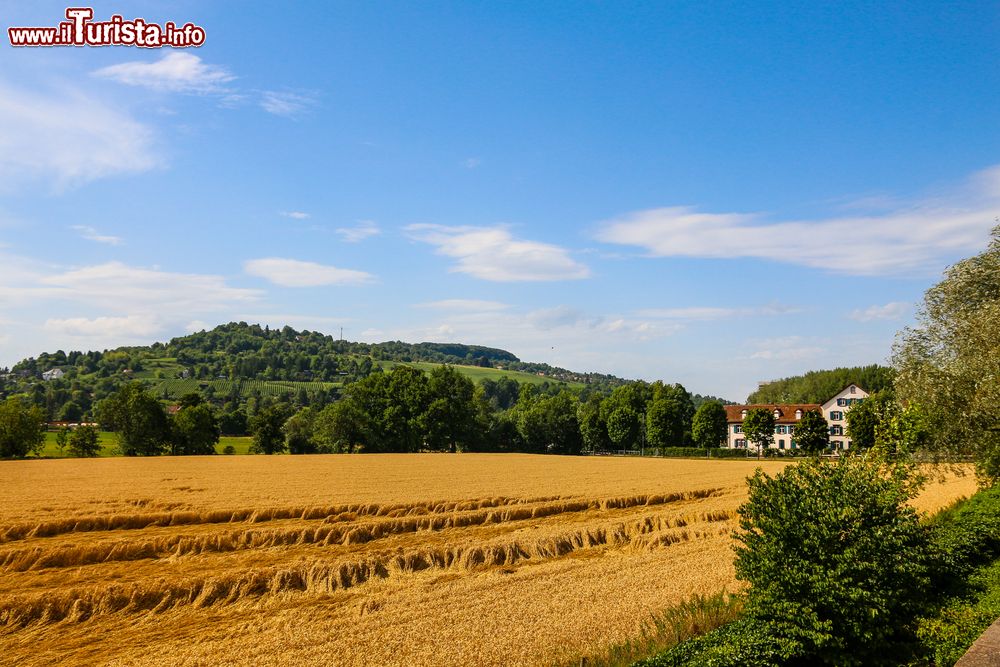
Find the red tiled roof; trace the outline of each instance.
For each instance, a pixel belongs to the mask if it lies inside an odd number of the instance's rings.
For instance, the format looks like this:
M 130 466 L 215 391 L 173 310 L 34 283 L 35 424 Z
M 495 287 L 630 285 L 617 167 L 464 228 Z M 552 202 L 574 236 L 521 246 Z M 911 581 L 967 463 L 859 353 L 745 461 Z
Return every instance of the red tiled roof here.
M 797 421 L 796 416 L 796 411 L 800 410 L 804 413 L 810 410 L 821 411 L 821 406 L 818 404 L 754 404 L 750 405 L 726 405 L 725 408 L 728 423 L 741 423 L 743 420 L 742 411 L 757 408 L 763 408 L 771 412 L 777 409 L 781 412 L 775 423 L 782 424 L 793 424 Z

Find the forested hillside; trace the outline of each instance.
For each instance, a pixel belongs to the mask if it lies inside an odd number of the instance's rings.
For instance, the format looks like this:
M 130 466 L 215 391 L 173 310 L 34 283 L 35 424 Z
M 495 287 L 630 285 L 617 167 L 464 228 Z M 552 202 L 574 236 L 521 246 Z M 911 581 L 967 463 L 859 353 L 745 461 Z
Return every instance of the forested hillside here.
M 894 373 L 893 369 L 878 364 L 860 367 L 846 367 L 829 370 L 811 371 L 803 375 L 786 378 L 764 384 L 748 397 L 747 403 L 823 403 L 847 385 L 853 383 L 872 393 L 891 387 Z

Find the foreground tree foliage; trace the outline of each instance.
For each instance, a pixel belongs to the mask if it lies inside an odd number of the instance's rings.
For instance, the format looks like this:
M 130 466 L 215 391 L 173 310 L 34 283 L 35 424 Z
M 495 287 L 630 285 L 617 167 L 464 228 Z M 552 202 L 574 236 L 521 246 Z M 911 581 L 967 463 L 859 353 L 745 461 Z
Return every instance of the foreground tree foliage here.
M 960 262 L 949 268 L 943 280 L 926 292 L 923 306 L 918 315 L 918 325 L 902 332 L 895 348 L 893 361 L 898 370 L 896 391 L 901 403 L 922 406 L 927 429 L 926 446 L 936 452 L 948 455 L 973 454 L 979 476 L 985 486 L 1000 481 L 1000 300 L 1000 228 L 994 228 L 989 246 L 983 253 Z
M 872 394 L 862 402 L 853 406 L 846 412 L 847 428 L 847 435 L 851 438 L 852 448 L 859 450 L 866 450 L 875 446 L 877 425 L 891 418 L 898 408 L 893 392 L 889 390 L 883 390 Z
M 919 481 L 909 467 L 849 456 L 834 462 L 813 460 L 794 465 L 771 477 L 759 470 L 749 481 L 749 501 L 739 509 L 741 531 L 737 535 L 735 566 L 738 578 L 750 583 L 746 609 L 749 624 L 767 627 L 766 636 L 781 638 L 783 648 L 804 664 L 845 665 L 897 665 L 902 663 L 929 585 L 928 534 L 907 502 L 916 492 Z
M 18 398 L 9 398 L 0 404 L 0 458 L 19 458 L 40 452 L 44 444 L 45 422 L 45 413 L 41 408 L 29 405 Z

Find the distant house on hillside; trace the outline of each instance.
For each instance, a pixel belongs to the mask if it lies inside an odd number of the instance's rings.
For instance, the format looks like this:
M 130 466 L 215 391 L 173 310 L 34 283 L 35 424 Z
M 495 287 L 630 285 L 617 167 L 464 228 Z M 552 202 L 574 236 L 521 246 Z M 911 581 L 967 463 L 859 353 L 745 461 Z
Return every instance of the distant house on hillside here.
M 52 368 L 42 373 L 42 380 L 48 381 L 62 378 L 65 374 L 63 370 L 59 368 Z
M 831 448 L 838 451 L 849 449 L 851 444 L 850 438 L 846 435 L 847 429 L 846 414 L 850 407 L 864 400 L 870 394 L 856 384 L 850 384 L 828 400 L 822 404 L 771 404 L 729 405 L 725 406 L 727 418 L 727 448 L 747 448 L 748 444 L 742 430 L 742 423 L 749 410 L 757 408 L 767 409 L 775 414 L 775 439 L 768 449 L 783 450 L 791 450 L 797 447 L 793 436 L 795 424 L 810 410 L 821 412 L 829 424 Z

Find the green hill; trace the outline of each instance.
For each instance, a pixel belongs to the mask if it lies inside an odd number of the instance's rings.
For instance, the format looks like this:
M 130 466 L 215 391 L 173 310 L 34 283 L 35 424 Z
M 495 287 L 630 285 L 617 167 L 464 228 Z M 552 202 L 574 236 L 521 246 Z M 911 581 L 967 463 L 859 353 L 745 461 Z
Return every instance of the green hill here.
M 877 365 L 859 367 L 846 367 L 829 370 L 811 371 L 803 375 L 786 378 L 763 384 L 747 398 L 747 403 L 823 403 L 849 384 L 854 383 L 871 393 L 892 387 L 894 371 L 888 367 Z
M 226 324 L 161 343 L 99 351 L 48 352 L 19 362 L 7 373 L 0 372 L 0 395 L 25 394 L 44 407 L 50 419 L 75 420 L 92 413 L 95 404 L 127 381 L 141 381 L 163 401 L 172 401 L 195 390 L 216 401 L 236 406 L 252 399 L 281 398 L 323 404 L 336 398 L 342 386 L 398 364 L 408 364 L 427 371 L 439 364 L 451 364 L 474 381 L 507 377 L 517 382 L 608 391 L 626 381 L 611 375 L 575 372 L 543 364 L 523 362 L 511 352 L 502 349 L 456 343 L 407 343 L 398 341 L 370 344 L 336 339 L 326 334 L 284 327 L 278 330 L 242 322 Z M 41 373 L 57 368 L 64 373 L 60 379 L 44 381 Z

